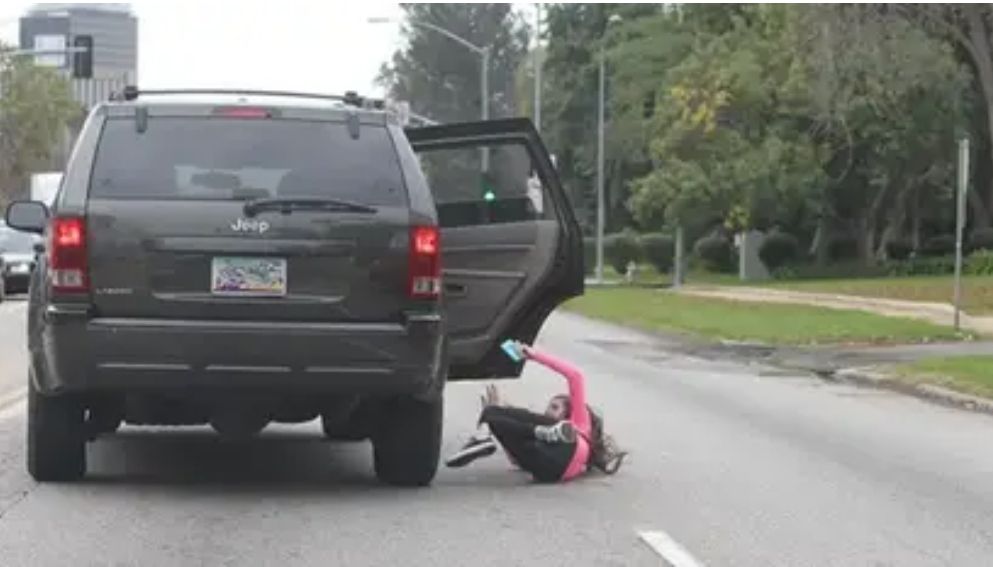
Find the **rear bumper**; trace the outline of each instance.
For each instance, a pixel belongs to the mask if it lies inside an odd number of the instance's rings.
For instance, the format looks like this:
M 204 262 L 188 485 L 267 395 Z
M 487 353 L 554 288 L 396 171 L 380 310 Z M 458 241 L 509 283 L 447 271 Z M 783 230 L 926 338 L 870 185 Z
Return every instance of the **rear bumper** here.
M 44 315 L 46 321 L 41 335 L 45 372 L 40 373 L 38 387 L 45 393 L 76 391 L 107 391 L 126 392 L 159 391 L 194 395 L 202 391 L 261 391 L 285 394 L 301 393 L 352 394 L 418 394 L 432 391 L 437 382 L 445 379 L 442 318 L 435 314 L 410 315 L 404 323 L 317 323 L 91 318 L 82 310 L 49 306 Z

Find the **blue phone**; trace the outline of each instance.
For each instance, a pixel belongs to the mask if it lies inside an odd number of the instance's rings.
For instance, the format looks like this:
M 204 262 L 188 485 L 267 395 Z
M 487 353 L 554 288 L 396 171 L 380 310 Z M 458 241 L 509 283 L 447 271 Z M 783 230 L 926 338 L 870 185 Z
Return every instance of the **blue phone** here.
M 517 348 L 513 340 L 506 340 L 501 344 L 501 348 L 510 359 L 515 362 L 522 362 L 523 358 L 521 357 Z

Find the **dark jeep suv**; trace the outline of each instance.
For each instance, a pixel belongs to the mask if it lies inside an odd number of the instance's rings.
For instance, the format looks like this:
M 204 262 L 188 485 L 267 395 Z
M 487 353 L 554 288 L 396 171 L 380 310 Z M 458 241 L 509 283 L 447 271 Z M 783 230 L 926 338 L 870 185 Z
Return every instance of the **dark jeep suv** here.
M 30 288 L 29 325 L 28 470 L 38 480 L 73 480 L 85 475 L 85 443 L 126 423 L 141 425 L 211 424 L 222 435 L 250 437 L 271 422 L 302 423 L 319 417 L 330 439 L 372 439 L 376 476 L 398 485 L 428 485 L 436 473 L 442 433 L 442 394 L 447 380 L 518 376 L 521 369 L 499 353 L 503 339 L 533 340 L 548 314 L 564 300 L 583 292 L 580 230 L 544 146 L 528 119 L 513 119 L 402 129 L 393 114 L 354 95 L 331 97 L 290 93 L 209 91 L 141 91 L 131 88 L 92 111 L 77 141 L 51 212 L 37 202 L 17 202 L 7 209 L 8 226 L 47 236 Z

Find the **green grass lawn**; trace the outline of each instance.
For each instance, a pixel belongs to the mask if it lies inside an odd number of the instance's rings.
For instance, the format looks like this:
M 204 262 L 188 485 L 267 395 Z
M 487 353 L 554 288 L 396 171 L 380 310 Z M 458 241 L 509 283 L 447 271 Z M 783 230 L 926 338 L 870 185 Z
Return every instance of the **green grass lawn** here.
M 886 317 L 857 311 L 839 310 L 805 306 L 726 301 L 707 298 L 687 297 L 665 291 L 632 287 L 587 289 L 586 295 L 567 303 L 567 309 L 581 314 L 651 331 L 673 331 L 707 338 L 762 342 L 773 344 L 901 343 L 957 339 L 957 335 L 951 328 L 909 319 Z
M 960 391 L 980 396 L 993 397 L 993 356 L 964 356 L 962 357 L 934 358 L 903 366 L 897 368 L 897 372 L 903 379 L 913 382 L 925 382 L 939 384 Z
M 951 303 L 953 299 L 953 278 L 949 276 L 920 276 L 922 277 L 793 281 L 780 281 L 763 284 L 772 288 L 825 293 L 832 293 L 917 301 Z M 963 307 L 966 312 L 978 315 L 993 314 L 993 276 L 969 276 L 963 278 Z

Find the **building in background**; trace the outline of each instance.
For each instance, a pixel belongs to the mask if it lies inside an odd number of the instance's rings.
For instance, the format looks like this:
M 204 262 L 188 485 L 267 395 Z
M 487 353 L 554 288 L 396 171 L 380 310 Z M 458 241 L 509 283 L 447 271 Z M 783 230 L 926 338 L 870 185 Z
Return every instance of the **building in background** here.
M 36 4 L 20 20 L 20 48 L 56 51 L 73 46 L 80 37 L 92 38 L 92 79 L 72 79 L 74 96 L 87 109 L 99 101 L 107 99 L 110 93 L 120 90 L 125 84 L 137 84 L 137 71 L 138 29 L 137 20 L 128 4 L 112 3 L 87 4 L 75 3 Z M 70 74 L 73 55 L 66 53 L 48 53 L 35 56 L 37 64 L 53 67 Z

